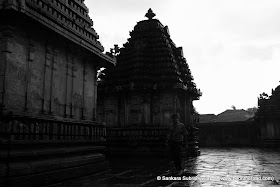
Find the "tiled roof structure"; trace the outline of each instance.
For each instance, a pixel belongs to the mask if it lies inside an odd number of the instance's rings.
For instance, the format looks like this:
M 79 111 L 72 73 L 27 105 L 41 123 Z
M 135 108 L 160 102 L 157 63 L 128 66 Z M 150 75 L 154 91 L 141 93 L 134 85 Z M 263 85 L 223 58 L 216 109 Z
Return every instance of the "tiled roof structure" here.
M 235 110 L 227 110 L 217 115 L 216 121 L 214 122 L 227 122 L 240 121 L 244 121 L 248 120 L 254 116 L 248 113 L 248 112 L 242 109 L 238 110 L 237 109 Z
M 180 88 L 186 90 L 197 100 L 201 94 L 201 93 L 196 87 L 187 62 L 183 55 L 182 47 L 177 47 L 170 37 L 169 31 L 167 26 L 163 26 L 159 20 L 153 18 L 155 15 L 150 8 L 146 16 L 148 19 L 137 23 L 132 32 L 130 32 L 130 37 L 126 43 L 119 49 L 119 53 L 117 56 L 117 66 L 115 67 L 104 70 L 104 75 L 100 77 L 102 81 L 99 84 L 99 89 L 108 92 L 114 92 L 124 90 L 166 89 L 175 88 Z
M 116 63 L 113 59 L 108 56 L 103 54 L 104 48 L 98 40 L 99 37 L 93 28 L 92 29 L 93 23 L 88 14 L 88 8 L 84 5 L 84 0 L 0 0 L 0 10 L 14 10 L 20 12 L 37 21 L 38 21 L 52 30 L 62 35 L 68 39 L 92 52 L 96 54 L 106 61 L 113 63 Z M 3 13 L 2 16 L 6 16 Z
M 206 123 L 215 122 L 217 118 L 218 117 L 214 114 L 203 114 L 199 115 L 199 123 Z
M 240 121 L 244 121 L 251 120 L 254 116 L 254 114 L 252 114 L 247 111 L 243 110 L 244 109 L 239 110 L 235 109 L 237 110 L 227 110 L 217 115 L 213 114 L 205 114 L 199 115 L 199 123 L 207 123 L 224 122 L 229 122 Z

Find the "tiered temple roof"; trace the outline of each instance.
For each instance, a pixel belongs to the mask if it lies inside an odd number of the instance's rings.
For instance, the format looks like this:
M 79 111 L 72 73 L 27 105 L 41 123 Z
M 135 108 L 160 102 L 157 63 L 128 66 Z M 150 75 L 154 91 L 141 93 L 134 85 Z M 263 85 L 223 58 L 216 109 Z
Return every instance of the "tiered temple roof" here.
M 99 83 L 99 89 L 105 92 L 115 92 L 123 90 L 133 90 L 162 89 L 179 88 L 188 91 L 197 100 L 201 94 L 201 93 L 196 87 L 187 62 L 183 55 L 182 47 L 177 47 L 170 37 L 170 34 L 167 26 L 163 26 L 160 21 L 154 18 L 155 15 L 150 8 L 146 16 L 148 19 L 137 23 L 132 32 L 130 32 L 130 37 L 121 49 L 114 49 L 117 54 L 117 66 L 112 68 L 105 69 L 103 74 Z
M 13 10 L 18 11 L 23 13 L 34 20 L 38 21 L 52 30 L 62 35 L 68 39 L 81 46 L 94 53 L 106 61 L 113 63 L 116 63 L 113 59 L 108 56 L 103 54 L 104 48 L 98 40 L 99 37 L 93 28 L 92 29 L 93 23 L 88 14 L 88 9 L 85 5 L 83 0 L 19 0 L 0 0 L 0 10 Z M 9 18 L 12 15 L 6 16 L 4 12 L 1 16 L 6 17 L 5 19 Z

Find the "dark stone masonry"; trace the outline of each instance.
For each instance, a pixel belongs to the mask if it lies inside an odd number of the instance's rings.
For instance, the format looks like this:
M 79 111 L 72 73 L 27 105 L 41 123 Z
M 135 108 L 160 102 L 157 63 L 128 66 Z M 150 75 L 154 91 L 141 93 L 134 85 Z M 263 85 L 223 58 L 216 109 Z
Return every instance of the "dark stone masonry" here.
M 93 23 L 89 17 L 87 8 L 82 0 L 69 0 L 63 1 L 53 0 L 49 1 L 41 0 L 0 0 L 0 129 L 0 186 L 39 186 L 55 184 L 59 185 L 63 182 L 87 176 L 93 177 L 108 172 L 108 162 L 104 157 L 105 148 L 102 144 L 105 140 L 106 130 L 105 124 L 96 122 L 97 70 L 101 67 L 111 66 L 116 64 L 115 59 L 103 54 L 103 48 L 98 39 L 98 35 L 92 27 Z
M 259 127 L 260 131 L 259 135 L 263 146 L 275 147 L 279 147 L 280 145 L 280 86 L 279 86 L 274 89 L 272 89 L 272 92 L 270 96 L 264 93 L 259 96 L 258 101 L 259 108 L 256 114 L 256 121 Z

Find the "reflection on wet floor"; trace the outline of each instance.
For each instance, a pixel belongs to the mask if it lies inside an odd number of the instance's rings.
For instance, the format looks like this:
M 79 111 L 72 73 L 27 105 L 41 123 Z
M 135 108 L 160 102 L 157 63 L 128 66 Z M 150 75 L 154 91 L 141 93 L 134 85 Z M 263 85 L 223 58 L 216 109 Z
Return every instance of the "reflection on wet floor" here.
M 111 170 L 110 174 L 99 179 L 95 185 L 98 186 L 141 186 L 149 187 L 154 186 L 205 186 L 279 186 L 280 174 L 280 150 L 276 150 L 248 148 L 229 148 L 225 149 L 213 148 L 205 148 L 201 150 L 201 156 L 194 158 L 186 158 L 184 162 L 184 173 L 181 177 L 174 174 L 174 168 L 172 163 L 166 159 L 148 158 L 129 159 L 127 158 L 110 160 Z

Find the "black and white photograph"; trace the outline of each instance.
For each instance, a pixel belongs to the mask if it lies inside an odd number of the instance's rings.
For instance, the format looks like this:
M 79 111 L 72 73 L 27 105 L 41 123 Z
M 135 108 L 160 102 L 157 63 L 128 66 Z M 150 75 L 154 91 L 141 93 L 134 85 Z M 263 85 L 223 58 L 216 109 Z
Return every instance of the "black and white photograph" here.
M 101 0 L 0 0 L 0 187 L 189 187 L 216 186 L 225 187 L 267 187 L 280 186 L 280 13 L 280 0 Z

